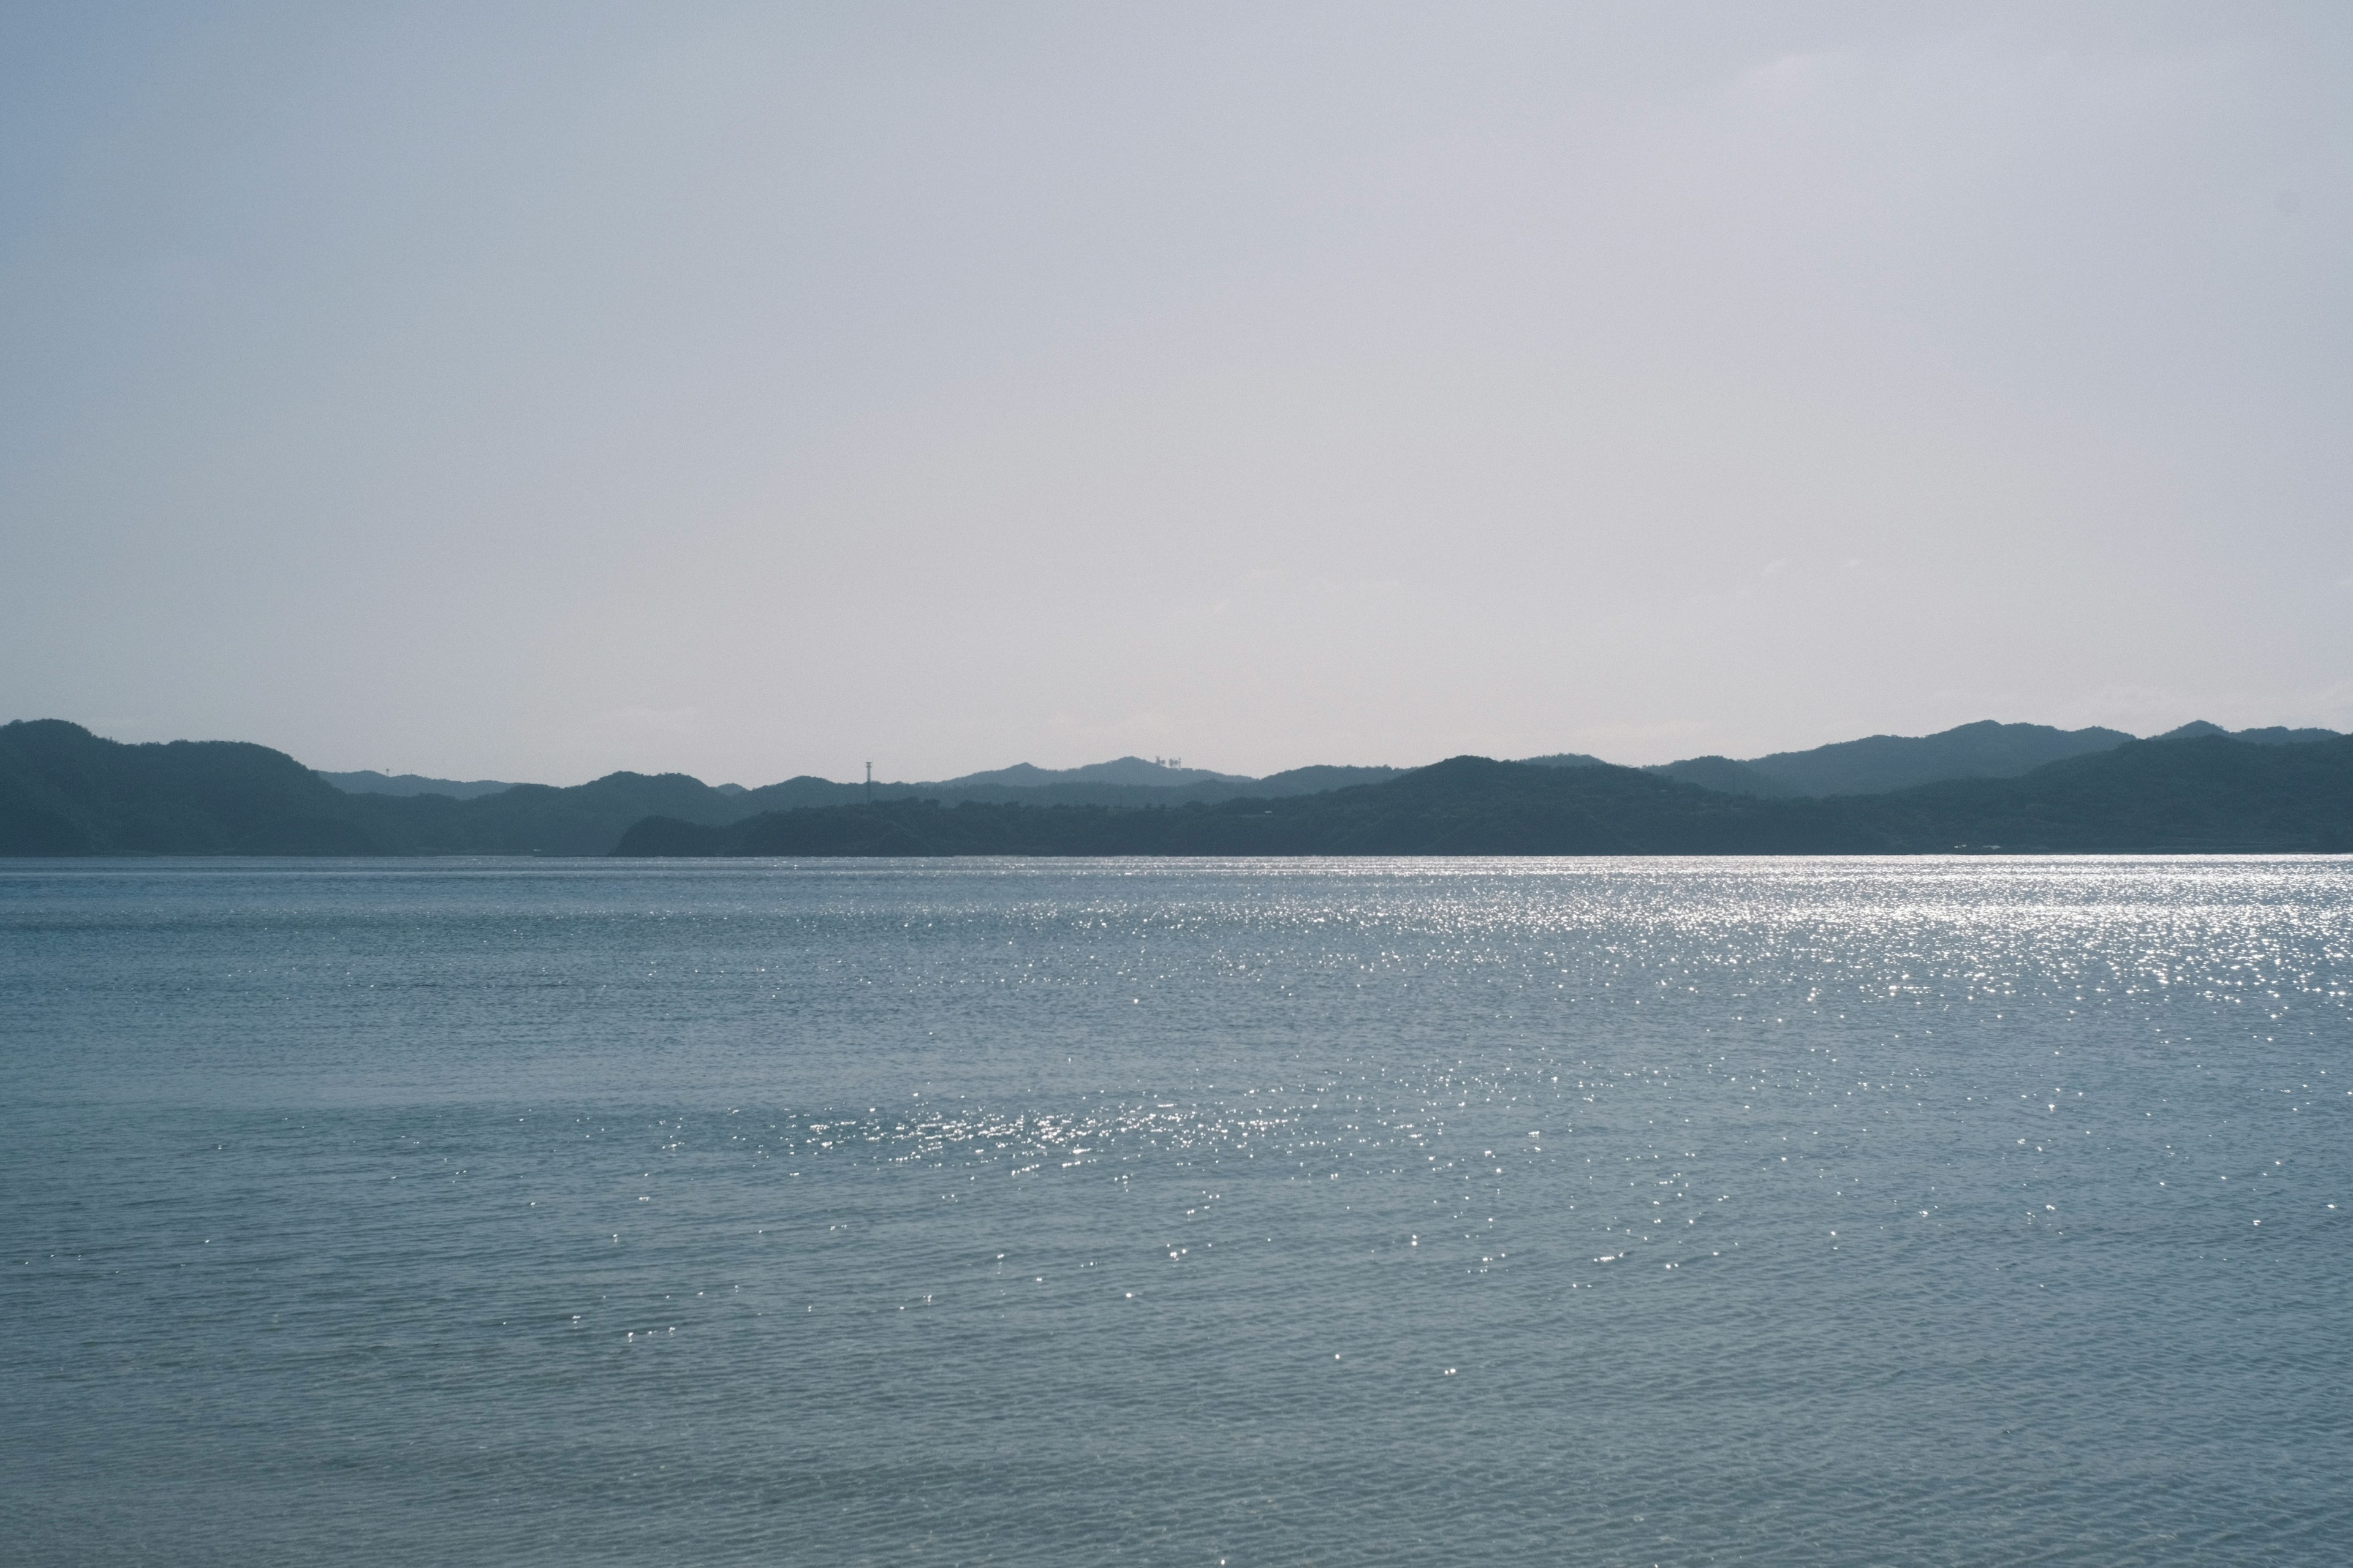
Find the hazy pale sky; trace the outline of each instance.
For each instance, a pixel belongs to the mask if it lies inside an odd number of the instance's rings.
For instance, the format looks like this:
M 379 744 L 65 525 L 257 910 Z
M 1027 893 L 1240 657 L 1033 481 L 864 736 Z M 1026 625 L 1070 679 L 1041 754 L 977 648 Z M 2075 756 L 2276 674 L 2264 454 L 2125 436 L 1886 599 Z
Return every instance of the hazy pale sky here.
M 1580 750 L 1624 762 L 1761 752 L 1990 717 L 2153 731 L 2183 721 L 2353 725 L 2353 6 L 2317 5 L 0 5 L 0 717 L 66 716 L 121 739 L 250 738 L 325 766 L 573 782 L 623 766 L 758 784 L 800 773 L 914 778 L 1143 752 L 1231 771 Z

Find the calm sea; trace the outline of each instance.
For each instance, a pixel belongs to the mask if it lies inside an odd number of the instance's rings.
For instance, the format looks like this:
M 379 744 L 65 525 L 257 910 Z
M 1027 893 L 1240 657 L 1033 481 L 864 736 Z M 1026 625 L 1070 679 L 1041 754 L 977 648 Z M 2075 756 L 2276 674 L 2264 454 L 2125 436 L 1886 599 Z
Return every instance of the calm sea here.
M 1 1558 L 43 1563 L 2225 1563 L 2353 1561 L 2353 862 L 2335 858 L 1959 860 L 724 863 L 15 862 L 0 869 Z

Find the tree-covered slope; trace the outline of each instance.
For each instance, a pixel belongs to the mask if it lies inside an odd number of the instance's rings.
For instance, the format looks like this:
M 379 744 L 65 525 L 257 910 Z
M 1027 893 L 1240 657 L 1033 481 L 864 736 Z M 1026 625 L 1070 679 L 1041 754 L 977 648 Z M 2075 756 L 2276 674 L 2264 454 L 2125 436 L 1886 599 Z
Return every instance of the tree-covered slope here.
M 2013 777 L 2067 758 L 2111 750 L 2134 739 L 2122 731 L 2098 728 L 2066 731 L 2045 725 L 1982 721 L 1922 737 L 1881 735 L 1752 759 L 1737 765 L 1780 786 L 1778 792 L 1816 796 L 1879 794 L 1950 779 Z
M 318 775 L 343 793 L 409 796 L 431 794 L 464 799 L 497 793 L 515 786 L 512 782 L 485 780 L 458 781 L 408 773 L 388 774 L 376 770 L 333 772 L 320 770 Z
M 16 855 L 137 853 L 336 854 L 377 853 L 388 847 L 349 810 L 355 797 L 346 795 L 282 752 L 240 742 L 182 742 L 128 745 L 99 738 L 77 724 L 47 719 L 0 725 L 0 853 Z
M 1462 756 L 1378 784 L 1308 795 L 1145 809 L 912 801 L 769 814 L 717 829 L 658 820 L 634 826 L 617 852 L 625 855 L 1577 855 L 1740 852 L 1868 852 L 1887 847 L 1834 812 L 1800 810 L 1774 816 L 1767 803 L 1710 792 L 1634 770 L 1600 766 L 1566 768 Z
M 2143 741 L 2047 765 L 2018 779 L 1955 781 L 1841 803 L 1889 837 L 1915 846 L 2067 852 L 2353 851 L 2353 737 L 2285 744 L 2210 736 L 2178 740 Z
M 574 787 L 521 784 L 497 794 L 462 801 L 441 796 L 351 796 L 353 811 L 397 852 L 593 856 L 607 853 L 629 824 L 655 813 L 696 822 L 722 824 L 758 808 L 745 804 L 746 796 L 723 793 L 686 775 L 618 773 Z
M 758 802 L 712 788 L 684 775 L 618 773 L 571 789 L 525 784 L 464 800 L 438 795 L 399 796 L 345 793 L 283 752 L 244 742 L 204 742 L 129 744 L 97 737 L 79 725 L 51 719 L 0 725 L 0 855 L 146 854 L 364 855 L 419 853 L 604 855 L 630 824 L 656 814 L 698 822 L 729 822 L 761 808 Z
M 1820 792 L 1803 791 L 1755 769 L 1751 764 L 1715 754 L 1645 767 L 1647 772 L 1722 793 L 1769 798 L 1778 798 Z
M 2021 779 L 1951 782 L 1867 797 L 1767 799 L 1712 792 L 1642 771 L 1603 766 L 1564 768 L 1459 758 L 1380 783 L 1312 795 L 1146 810 L 913 801 L 772 813 L 718 827 L 659 818 L 633 826 L 617 852 L 626 855 L 1503 855 L 1934 853 L 1963 848 L 2054 851 L 2184 850 L 2353 851 L 2353 739 L 2284 748 L 2210 739 L 2134 744 L 2046 766 Z
M 683 775 L 617 773 L 571 789 L 526 784 L 472 799 L 343 794 L 280 752 L 237 742 L 116 743 L 59 721 L 0 726 L 0 854 L 607 854 L 848 855 L 1172 855 L 1909 853 L 1996 847 L 2012 850 L 2353 850 L 2353 739 L 2271 744 L 2211 735 L 2127 744 L 2048 765 L 2019 778 L 1952 781 L 1878 795 L 1773 799 L 1712 790 L 1647 770 L 1500 763 L 1469 756 L 1364 784 L 1345 784 L 1353 770 L 1303 771 L 1296 784 L 1342 783 L 1321 792 L 1168 801 L 1168 792 L 1141 789 L 1146 804 L 1056 803 L 1060 790 L 1135 789 L 1106 784 L 1049 785 L 1005 799 L 929 800 L 803 780 L 738 794 Z M 1177 793 L 1233 787 L 1202 780 Z

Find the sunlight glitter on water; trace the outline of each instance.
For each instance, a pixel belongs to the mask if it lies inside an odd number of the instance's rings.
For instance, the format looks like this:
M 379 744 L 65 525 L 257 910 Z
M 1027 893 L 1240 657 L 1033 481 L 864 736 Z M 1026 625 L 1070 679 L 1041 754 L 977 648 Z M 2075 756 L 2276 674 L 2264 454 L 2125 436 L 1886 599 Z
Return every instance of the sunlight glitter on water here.
M 1176 1559 L 1548 1562 L 1568 1539 L 1591 1561 L 1981 1561 L 2080 1541 L 2089 1561 L 2168 1547 L 2206 1561 L 2320 1562 L 2349 1521 L 2327 1479 L 2350 1458 L 2328 1391 L 2348 1381 L 2347 1250 L 2332 1244 L 2352 1164 L 2353 868 L 2342 860 L 1920 861 L 145 866 L 0 870 L 0 1073 L 17 1134 L 0 1157 L 23 1237 L 0 1309 L 62 1360 L 0 1375 L 35 1479 L 9 1506 L 12 1539 L 195 1559 L 632 1561 L 653 1550 L 818 1562 Z M 112 1512 L 76 1509 L 128 1468 L 153 1480 Z

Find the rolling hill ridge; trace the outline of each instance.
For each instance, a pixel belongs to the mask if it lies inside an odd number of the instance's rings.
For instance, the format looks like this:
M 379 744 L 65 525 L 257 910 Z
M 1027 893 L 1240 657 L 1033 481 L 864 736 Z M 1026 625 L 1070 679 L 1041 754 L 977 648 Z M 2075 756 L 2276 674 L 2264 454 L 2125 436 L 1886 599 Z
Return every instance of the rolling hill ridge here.
M 2341 773 L 2353 741 L 2310 731 L 2227 732 L 2193 725 L 2173 737 L 2082 749 L 2010 776 L 1951 777 L 1874 793 L 1813 794 L 1779 780 L 1768 791 L 1691 763 L 1630 770 L 1569 754 L 1515 763 L 1464 756 L 1422 769 L 1307 768 L 1253 781 L 1211 775 L 1172 786 L 1094 781 L 969 784 L 960 793 L 905 785 L 862 787 L 803 777 L 754 790 L 710 786 L 686 775 L 619 773 L 571 788 L 521 784 L 476 795 L 347 794 L 284 753 L 244 742 L 117 743 L 59 720 L 0 725 L 0 854 L 424 855 L 1309 854 L 1918 853 L 1956 849 L 2336 851 L 2353 847 L 2353 810 Z M 2004 766 L 2114 734 L 1985 724 L 1914 742 L 1878 736 L 1840 757 L 1905 777 L 1923 767 Z M 1812 752 L 1810 784 L 1837 775 Z

